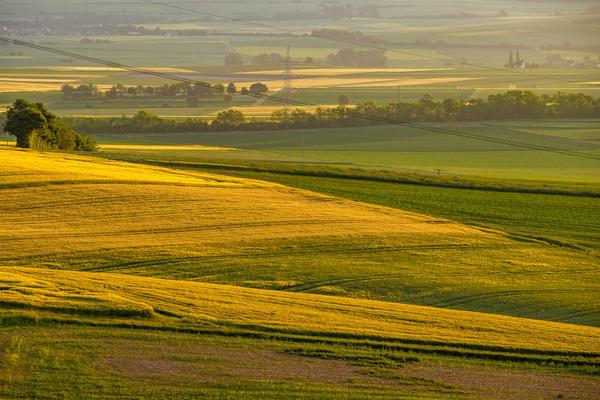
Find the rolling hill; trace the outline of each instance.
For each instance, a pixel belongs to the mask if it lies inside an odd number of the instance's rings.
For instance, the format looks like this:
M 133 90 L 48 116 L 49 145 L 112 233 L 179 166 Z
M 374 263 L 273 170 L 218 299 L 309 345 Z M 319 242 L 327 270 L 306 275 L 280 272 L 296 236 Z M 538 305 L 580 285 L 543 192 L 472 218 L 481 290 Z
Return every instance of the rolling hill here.
M 1 150 L 3 211 L 0 217 L 0 237 L 3 243 L 0 265 L 119 273 L 270 289 L 417 304 L 595 325 L 599 325 L 596 258 L 583 252 L 571 252 L 539 243 L 517 242 L 501 232 L 486 231 L 450 221 L 383 207 L 350 201 L 254 180 L 132 164 L 76 155 L 9 150 Z

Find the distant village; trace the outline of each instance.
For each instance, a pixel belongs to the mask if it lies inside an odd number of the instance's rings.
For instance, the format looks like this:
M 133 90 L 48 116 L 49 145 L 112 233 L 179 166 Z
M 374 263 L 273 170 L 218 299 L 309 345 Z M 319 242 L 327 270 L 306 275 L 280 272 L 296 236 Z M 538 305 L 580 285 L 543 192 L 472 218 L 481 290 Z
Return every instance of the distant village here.
M 595 60 L 589 55 L 587 55 L 580 61 L 563 58 L 560 54 L 552 54 L 546 55 L 545 60 L 542 64 L 534 62 L 527 62 L 524 57 L 522 57 L 519 50 L 514 51 L 509 49 L 508 61 L 504 65 L 505 68 L 516 69 L 527 69 L 550 68 L 573 68 L 577 69 L 596 68 L 600 68 L 600 56 Z

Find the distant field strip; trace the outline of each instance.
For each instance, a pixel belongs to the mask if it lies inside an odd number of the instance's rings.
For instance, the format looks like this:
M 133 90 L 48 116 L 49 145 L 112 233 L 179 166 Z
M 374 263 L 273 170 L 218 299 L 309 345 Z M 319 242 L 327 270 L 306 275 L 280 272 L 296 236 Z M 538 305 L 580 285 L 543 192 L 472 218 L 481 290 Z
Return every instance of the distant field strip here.
M 86 71 L 95 72 L 122 72 L 123 68 L 111 67 L 87 66 L 45 66 L 43 67 L 29 67 L 26 69 L 42 69 L 54 71 L 68 72 L 79 71 L 88 72 Z M 195 71 L 187 69 L 182 68 L 168 67 L 145 67 L 142 69 L 149 71 L 155 72 L 176 73 L 195 73 Z
M 4 93 L 33 92 L 38 92 L 57 91 L 61 89 L 62 85 L 63 84 L 41 83 L 11 82 L 0 81 L 0 93 Z
M 352 88 L 369 87 L 382 87 L 411 86 L 444 84 L 482 79 L 475 77 L 446 77 L 424 78 L 385 79 L 379 78 L 323 77 L 316 77 L 314 78 L 303 78 L 295 79 L 293 84 L 294 88 L 300 89 L 319 88 L 346 87 Z M 266 82 L 271 90 L 276 90 L 281 89 L 284 84 L 284 80 L 267 80 Z M 239 82 L 239 86 L 250 86 L 252 82 Z
M 292 73 L 298 75 L 315 75 L 319 76 L 344 75 L 378 73 L 395 73 L 418 72 L 422 72 L 445 71 L 452 70 L 452 68 L 337 68 L 334 67 L 330 68 L 296 68 L 292 70 Z M 237 73 L 241 75 L 255 74 L 253 75 L 285 74 L 285 70 L 274 70 L 247 71 Z
M 102 150 L 125 150 L 148 151 L 183 151 L 187 150 L 198 151 L 218 151 L 235 150 L 231 148 L 213 146 L 191 145 L 171 145 L 173 146 L 165 145 L 138 145 L 116 144 L 103 144 L 99 146 Z

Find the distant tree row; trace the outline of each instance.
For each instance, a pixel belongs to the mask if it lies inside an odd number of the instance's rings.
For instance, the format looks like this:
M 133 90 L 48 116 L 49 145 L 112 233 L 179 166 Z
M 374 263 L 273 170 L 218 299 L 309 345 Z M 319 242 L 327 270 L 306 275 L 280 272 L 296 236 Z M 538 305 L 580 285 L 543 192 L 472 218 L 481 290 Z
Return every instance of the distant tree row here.
M 161 98 L 186 97 L 191 98 L 209 97 L 214 95 L 233 94 L 239 93 L 236 84 L 232 82 L 226 86 L 220 83 L 212 84 L 206 82 L 202 82 L 198 84 L 182 83 L 166 84 L 159 87 L 145 86 L 141 85 L 135 86 L 125 86 L 121 84 L 114 85 L 106 91 L 102 92 L 93 84 L 82 84 L 77 86 L 73 86 L 68 84 L 63 85 L 61 91 L 64 99 L 67 100 L 95 99 L 100 98 L 112 99 L 128 97 Z M 269 91 L 268 86 L 259 82 L 251 84 L 249 88 L 243 87 L 239 92 L 242 95 L 264 95 Z
M 75 132 L 71 127 L 65 124 L 53 114 L 49 112 L 43 104 L 39 103 L 31 103 L 22 99 L 17 99 L 14 104 L 10 106 L 6 114 L 3 130 L 16 137 L 17 147 L 26 148 L 31 148 L 39 150 L 63 150 L 96 151 L 96 146 L 94 140 L 86 135 Z
M 330 64 L 348 67 L 382 67 L 387 65 L 387 58 L 385 54 L 385 50 L 379 49 L 361 50 L 357 50 L 350 48 L 344 48 L 335 53 L 328 54 L 325 61 Z
M 600 118 L 600 98 L 595 99 L 587 95 L 558 93 L 551 95 L 538 96 L 528 91 L 510 91 L 506 93 L 493 95 L 485 99 L 456 100 L 448 99 L 438 102 L 428 97 L 412 103 L 403 102 L 399 103 L 379 104 L 368 102 L 348 107 L 349 97 L 342 95 L 339 100 L 340 106 L 333 108 L 317 108 L 314 113 L 301 109 L 275 111 L 269 121 L 258 121 L 248 120 L 239 110 L 229 110 L 219 113 L 211 123 L 193 117 L 183 121 L 161 118 L 153 114 L 143 111 L 132 117 L 94 118 L 70 118 L 65 121 L 80 131 L 91 133 L 159 133 L 182 132 L 202 132 L 236 130 L 269 130 L 303 128 L 321 128 L 375 125 L 396 123 L 493 120 L 543 118 Z
M 313 29 L 311 36 L 319 38 L 323 38 L 333 40 L 338 40 L 344 42 L 353 42 L 369 44 L 383 44 L 388 43 L 385 41 L 370 35 L 365 34 L 359 31 L 350 31 L 338 29 L 322 28 L 320 29 Z

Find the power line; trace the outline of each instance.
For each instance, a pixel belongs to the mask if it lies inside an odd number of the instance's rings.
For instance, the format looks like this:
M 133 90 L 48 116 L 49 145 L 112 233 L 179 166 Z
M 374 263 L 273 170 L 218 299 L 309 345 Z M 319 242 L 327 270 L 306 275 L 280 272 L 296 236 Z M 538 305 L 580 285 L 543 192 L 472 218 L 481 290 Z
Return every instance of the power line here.
M 387 124 L 410 127 L 434 133 L 467 138 L 477 140 L 516 147 L 531 150 L 535 150 L 549 152 L 583 158 L 600 160 L 599 156 L 579 153 L 568 150 L 558 149 L 546 146 L 528 144 L 504 139 L 484 137 L 473 134 L 428 125 L 400 123 L 396 120 L 385 118 L 366 115 L 354 111 L 346 115 L 356 118 L 381 124 Z M 205 87 L 212 88 L 210 83 L 195 80 L 171 74 L 127 65 L 106 60 L 44 46 L 33 43 L 15 39 L 11 39 L 0 36 L 0 42 L 21 46 L 69 57 L 98 64 L 161 78 Z M 288 100 L 278 97 L 249 92 L 248 96 L 259 99 L 263 99 L 286 105 L 292 105 L 304 107 L 313 107 L 317 105 L 295 100 Z
M 451 58 L 440 57 L 382 46 L 353 40 L 340 38 L 313 32 L 310 34 L 315 37 L 341 43 L 364 47 L 378 50 L 401 54 L 435 61 L 446 62 L 450 62 L 462 65 L 476 67 L 482 69 L 514 73 L 531 77 L 538 79 L 549 79 L 569 83 L 577 82 L 575 80 L 549 75 L 526 73 L 510 69 L 468 62 Z M 304 32 L 288 28 L 284 28 L 273 25 L 261 23 L 240 18 L 230 17 L 180 6 L 174 4 L 151 0 L 139 0 L 147 3 L 179 10 L 230 21 L 242 24 L 250 25 L 274 30 L 298 36 L 304 35 Z

